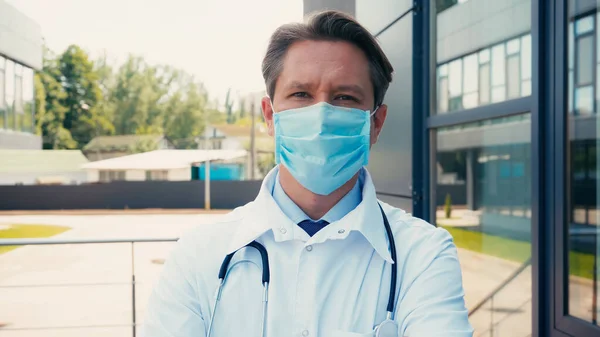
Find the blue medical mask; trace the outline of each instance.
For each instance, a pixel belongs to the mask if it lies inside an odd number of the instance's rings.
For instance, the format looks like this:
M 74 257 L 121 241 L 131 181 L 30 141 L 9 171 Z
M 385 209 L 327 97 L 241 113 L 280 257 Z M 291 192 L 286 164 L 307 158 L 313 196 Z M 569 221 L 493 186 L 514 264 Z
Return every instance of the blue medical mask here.
M 371 114 L 364 110 L 334 106 L 325 102 L 321 102 L 311 106 L 274 113 L 275 153 L 276 164 L 283 164 L 290 172 L 295 179 L 306 188 L 314 193 L 327 196 L 348 181 L 364 166 L 368 164 L 370 144 L 370 118 L 376 110 Z

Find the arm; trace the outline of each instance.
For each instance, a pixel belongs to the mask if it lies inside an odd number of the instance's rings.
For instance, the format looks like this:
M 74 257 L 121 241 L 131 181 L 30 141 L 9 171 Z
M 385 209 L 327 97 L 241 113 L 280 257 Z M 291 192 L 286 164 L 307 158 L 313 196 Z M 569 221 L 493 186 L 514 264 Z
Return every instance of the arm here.
M 442 229 L 436 229 L 421 244 L 416 255 L 416 260 L 411 261 L 405 270 L 416 270 L 415 276 L 408 278 L 411 282 L 398 304 L 398 318 L 404 320 L 399 322 L 401 336 L 418 337 L 422 336 L 431 337 L 437 336 L 452 337 L 469 337 L 473 336 L 473 330 L 468 320 L 468 312 L 465 306 L 461 271 L 456 248 L 449 233 Z
M 189 269 L 193 264 L 186 249 L 185 243 L 180 240 L 174 250 L 166 261 L 163 269 L 150 297 L 141 333 L 141 337 L 200 337 L 205 336 L 205 323 L 200 308 L 199 297 L 195 288 L 194 273 Z

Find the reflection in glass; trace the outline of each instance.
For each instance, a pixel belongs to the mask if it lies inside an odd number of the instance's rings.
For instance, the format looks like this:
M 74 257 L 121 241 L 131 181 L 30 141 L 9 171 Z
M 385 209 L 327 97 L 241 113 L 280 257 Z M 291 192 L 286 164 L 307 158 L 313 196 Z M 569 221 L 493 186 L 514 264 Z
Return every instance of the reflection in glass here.
M 5 100 L 5 69 L 4 71 L 5 64 L 5 60 L 4 58 L 0 56 L 0 129 L 4 129 L 6 126 L 6 121 Z
M 492 50 L 492 70 L 493 77 L 492 85 L 499 85 L 504 84 L 504 78 L 505 72 L 504 68 L 505 56 L 505 52 L 504 45 L 497 45 Z
M 577 114 L 584 115 L 588 115 L 593 113 L 593 86 L 587 86 L 585 87 L 580 87 L 575 89 L 575 107 Z
M 439 97 L 439 101 L 438 105 L 440 113 L 448 111 L 448 104 L 449 100 L 448 93 L 448 79 L 449 78 L 445 77 L 441 79 L 440 78 L 438 92 Z
M 520 39 L 518 38 L 512 40 L 507 43 L 507 54 L 509 55 L 518 54 L 520 50 Z
M 577 48 L 576 52 L 578 56 L 577 57 L 576 67 L 577 81 L 577 85 L 583 85 L 590 84 L 593 79 L 593 69 L 594 65 L 593 58 L 593 47 L 594 39 L 593 35 L 588 35 L 578 39 L 577 44 Z
M 576 34 L 579 35 L 592 32 L 594 28 L 594 17 L 592 16 L 587 16 L 585 17 L 580 19 L 575 22 L 575 26 Z
M 471 313 L 470 321 L 476 330 L 475 336 L 528 336 L 532 330 L 531 314 L 532 310 L 531 297 L 531 177 L 530 114 L 526 114 L 438 129 L 436 136 L 435 168 L 437 179 L 435 188 L 436 224 L 448 230 L 453 236 L 458 249 L 463 272 L 466 304 Z M 501 284 L 506 284 L 502 291 L 494 292 Z M 509 276 L 518 273 L 514 280 Z
M 479 103 L 478 85 L 479 69 L 479 65 L 477 53 L 469 56 L 464 58 L 464 83 L 463 87 L 464 92 L 463 101 L 463 108 L 467 109 L 476 107 Z
M 521 62 L 521 77 L 522 81 L 521 88 L 521 96 L 523 97 L 531 95 L 531 56 L 531 35 L 526 35 L 521 38 L 521 56 L 520 54 Z
M 527 34 L 492 46 L 475 53 L 467 54 L 461 58 L 439 65 L 437 74 L 438 90 L 445 86 L 440 82 L 448 80 L 449 96 L 444 93 L 438 94 L 437 111 L 442 112 L 455 111 L 503 101 L 531 95 L 531 36 Z
M 449 64 L 449 92 L 450 98 L 461 96 L 463 92 L 462 87 L 462 60 L 458 60 L 454 61 Z
M 6 60 L 5 77 L 5 91 L 6 113 L 6 129 L 14 129 L 15 127 L 14 111 L 13 106 L 14 102 L 15 86 L 14 79 L 15 81 L 15 64 L 10 60 Z
M 484 105 L 489 103 L 490 101 L 491 84 L 490 83 L 490 65 L 491 64 L 487 63 L 480 66 L 479 71 L 479 86 L 480 100 L 480 104 Z
M 508 98 L 512 99 L 520 97 L 521 93 L 521 87 L 520 64 L 519 55 L 510 55 L 507 60 L 507 70 L 508 68 L 507 75 L 508 78 L 507 83 L 507 90 Z
M 34 132 L 34 113 L 35 115 L 34 106 L 34 74 L 33 70 L 29 68 L 25 68 L 23 72 L 23 107 L 24 119 L 22 129 L 22 131 L 29 132 Z
M 596 51 L 598 47 L 598 35 L 596 21 L 597 15 L 595 10 L 588 13 L 572 12 L 576 1 L 570 0 L 568 40 L 568 88 L 569 108 L 567 112 L 568 132 L 568 165 L 567 230 L 568 244 L 565 258 L 567 265 L 565 269 L 568 273 L 568 291 L 565 295 L 568 306 L 568 314 L 598 326 L 598 296 L 599 290 L 597 261 L 600 256 L 599 207 L 600 197 L 599 178 L 600 168 L 597 160 L 600 149 L 598 145 L 600 126 L 595 107 L 600 96 L 596 74 L 600 74 L 600 63 Z M 573 20 L 573 15 L 577 13 L 577 19 Z

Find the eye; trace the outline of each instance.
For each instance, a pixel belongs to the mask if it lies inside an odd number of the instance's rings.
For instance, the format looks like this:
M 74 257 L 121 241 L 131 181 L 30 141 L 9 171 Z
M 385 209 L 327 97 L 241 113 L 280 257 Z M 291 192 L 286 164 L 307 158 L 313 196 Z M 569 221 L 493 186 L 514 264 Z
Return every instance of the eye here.
M 290 96 L 297 98 L 307 98 L 309 97 L 308 93 L 304 92 L 298 92 L 294 93 Z
M 336 100 L 347 101 L 351 101 L 358 102 L 358 99 L 352 96 L 348 95 L 340 95 L 335 98 Z

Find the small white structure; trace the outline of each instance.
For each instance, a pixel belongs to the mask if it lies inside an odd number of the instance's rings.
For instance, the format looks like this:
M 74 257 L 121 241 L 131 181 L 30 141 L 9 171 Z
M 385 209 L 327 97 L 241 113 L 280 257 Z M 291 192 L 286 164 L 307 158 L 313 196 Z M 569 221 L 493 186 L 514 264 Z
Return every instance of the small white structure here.
M 89 162 L 80 150 L 0 150 L 0 185 L 8 185 L 63 184 L 79 184 L 87 182 L 87 173 L 80 167 L 84 164 Z
M 191 180 L 191 166 L 201 164 L 207 161 L 228 161 L 247 156 L 247 151 L 243 150 L 158 150 L 149 152 L 141 153 L 115 158 L 88 163 L 82 166 L 88 173 L 88 182 L 130 181 L 161 180 L 176 181 L 184 181 Z

